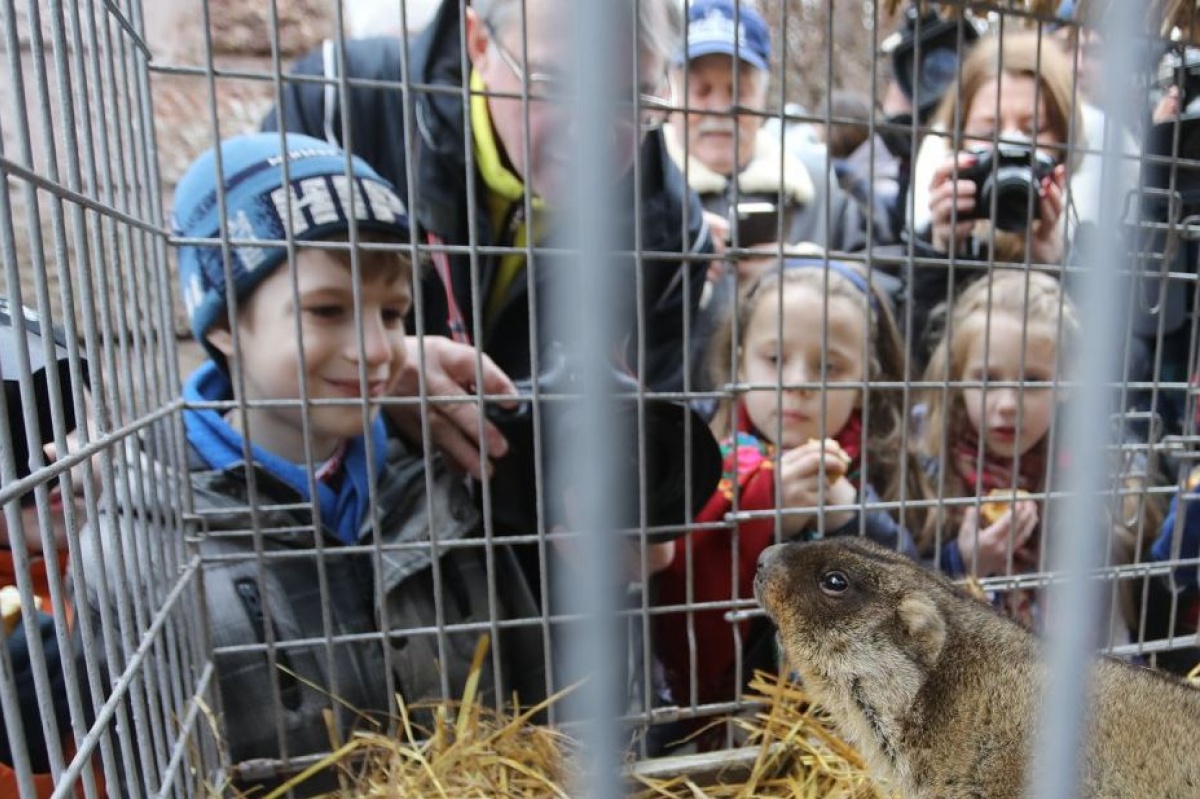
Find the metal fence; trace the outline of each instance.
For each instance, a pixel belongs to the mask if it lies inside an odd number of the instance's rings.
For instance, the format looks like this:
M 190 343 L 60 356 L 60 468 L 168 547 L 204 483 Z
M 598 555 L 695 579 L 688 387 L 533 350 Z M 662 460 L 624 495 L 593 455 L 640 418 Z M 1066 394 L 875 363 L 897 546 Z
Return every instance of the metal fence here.
M 460 700 L 480 638 L 491 648 L 473 667 L 489 704 L 503 707 L 520 683 L 525 706 L 581 680 L 578 690 L 540 715 L 587 741 L 590 795 L 617 796 L 620 752 L 652 758 L 711 720 L 754 710 L 739 694 L 754 668 L 779 659 L 744 572 L 752 541 L 891 530 L 890 546 L 905 548 L 900 522 L 938 513 L 929 529 L 908 529 L 931 569 L 980 558 L 983 541 L 946 550 L 987 499 L 962 481 L 991 467 L 991 443 L 957 440 L 951 408 L 965 392 L 1012 401 L 1015 461 L 996 487 L 1027 490 L 1039 517 L 1030 545 L 1002 544 L 1002 564 L 974 582 L 1001 609 L 1021 598 L 1060 614 L 1043 620 L 1057 674 L 1075 675 L 1091 649 L 1182 673 L 1195 663 L 1198 565 L 1186 528 L 1195 456 L 1195 241 L 1192 86 L 1199 62 L 1183 42 L 1113 35 L 1144 23 L 1131 4 L 1087 24 L 977 3 L 970 25 L 913 15 L 897 56 L 884 48 L 883 9 L 865 3 L 872 96 L 882 96 L 893 63 L 927 65 L 980 39 L 1038 33 L 1037 65 L 1064 55 L 1072 65 L 1065 110 L 1017 126 L 1072 172 L 1062 184 L 1064 215 L 1050 236 L 1031 224 L 1047 202 L 1020 182 L 1045 177 L 1027 147 L 994 172 L 965 163 L 943 175 L 994 193 L 984 216 L 1016 215 L 1016 234 L 959 226 L 939 250 L 920 237 L 938 199 L 937 149 L 1024 147 L 1004 125 L 999 83 L 987 131 L 967 130 L 973 87 L 954 79 L 941 89 L 959 101 L 940 122 L 880 111 L 795 110 L 785 81 L 765 86 L 752 22 L 735 15 L 741 59 L 719 76 L 673 64 L 676 48 L 699 61 L 703 23 L 678 44 L 668 32 L 683 3 L 585 4 L 557 18 L 544 0 L 446 5 L 425 32 L 355 45 L 344 36 L 342 5 L 216 2 L 159 10 L 133 0 L 2 2 L 0 258 L 10 318 L 2 355 L 3 575 L 20 597 L 0 632 L 0 705 L 17 796 L 209 796 L 278 783 L 317 762 L 358 728 L 396 730 L 395 698 Z M 232 278 L 237 250 L 256 245 L 225 220 L 212 238 L 172 228 L 170 192 L 189 160 L 283 106 L 284 125 L 355 149 L 395 185 L 422 234 L 406 242 L 364 236 L 316 248 L 285 235 L 287 259 L 341 249 L 353 277 L 355 398 L 330 399 L 307 370 L 309 343 L 278 342 L 278 359 L 302 372 L 290 397 L 255 397 L 258 375 L 235 370 L 225 396 L 183 399 L 191 364 L 205 355 L 186 337 L 175 249 L 215 246 Z M 1058 279 L 1049 372 L 1038 374 L 1034 322 L 1021 315 L 1015 336 L 985 316 L 980 367 L 921 374 L 937 340 L 926 335 L 931 298 L 952 299 L 980 277 L 994 282 L 1019 273 L 1029 313 L 1036 273 Z M 366 259 L 390 251 L 414 262 L 412 378 L 397 395 L 364 400 L 372 323 L 364 320 Z M 387 437 L 363 439 L 371 509 L 351 542 L 321 532 L 319 413 L 355 407 L 363 425 L 390 418 Z M 260 454 L 237 436 L 236 457 L 219 469 L 206 459 L 188 413 L 216 411 L 236 432 L 288 418 L 307 477 L 300 488 L 245 464 Z M 509 451 L 481 481 L 462 477 L 435 448 L 399 444 L 401 419 L 429 442 L 456 416 L 493 457 L 488 418 L 508 434 Z M 816 498 L 795 502 L 787 453 L 832 437 L 852 449 L 853 495 L 837 494 L 839 461 L 818 457 Z M 815 359 L 800 365 L 772 354 L 814 334 L 782 287 L 804 268 L 819 275 Z M 709 423 L 764 466 L 756 500 L 736 470 L 720 487 Z M 516 408 L 478 350 L 459 360 L 447 382 L 437 332 L 478 343 L 518 380 Z M 729 181 L 705 160 L 721 149 L 752 155 L 775 182 Z M 763 61 L 788 64 L 794 3 L 763 4 L 775 51 Z M 1079 695 L 1061 684 L 1046 718 L 1072 724 L 1046 739 L 1070 744 Z M 1180 109 L 1151 121 L 1137 90 L 1177 89 Z M 798 208 L 827 249 L 793 250 L 791 213 Z M 242 362 L 245 298 L 231 288 L 232 360 Z M 1020 449 L 1037 397 L 1051 396 L 1037 446 Z M 516 333 L 488 318 L 497 274 L 513 275 L 501 305 Z M 854 157 L 831 161 L 836 126 L 862 136 Z M 837 341 L 841 312 L 869 319 L 848 349 Z M 666 199 L 678 177 L 715 213 Z M 893 365 L 881 348 L 893 315 L 905 358 Z M 815 420 L 784 408 L 799 394 L 821 396 Z M 833 87 L 837 32 L 828 14 L 828 74 L 809 79 Z M 721 690 L 708 690 L 706 663 L 729 654 Z M 862 435 L 851 436 L 835 405 L 847 391 Z M 1078 69 L 1103 51 L 1105 78 L 1087 86 Z M 700 748 L 737 746 L 735 727 L 702 736 Z M 988 354 L 1016 347 L 1016 374 L 991 366 Z M 1061 101 L 1050 86 L 1031 79 L 1034 105 Z M 833 288 L 839 280 L 863 290 L 858 310 Z M 910 186 L 903 203 L 880 211 L 896 181 Z M 947 231 L 971 212 L 962 207 L 932 222 Z M 305 287 L 290 269 L 289 300 L 303 302 Z M 921 448 L 942 421 L 941 455 Z M 754 373 L 751 348 L 763 346 L 770 366 Z M 829 148 L 809 141 L 806 130 L 827 127 Z M 303 197 L 288 193 L 288 215 L 304 213 Z M 722 108 L 703 94 L 731 90 Z M 1159 527 L 1173 498 L 1175 527 Z

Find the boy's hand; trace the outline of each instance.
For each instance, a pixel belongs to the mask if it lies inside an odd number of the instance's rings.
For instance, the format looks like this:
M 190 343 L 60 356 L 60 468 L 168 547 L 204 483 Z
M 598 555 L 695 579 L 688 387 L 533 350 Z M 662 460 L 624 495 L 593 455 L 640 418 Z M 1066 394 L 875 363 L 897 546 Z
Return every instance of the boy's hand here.
M 1024 571 L 1036 565 L 1036 555 L 1029 547 L 1032 535 L 1038 524 L 1038 505 L 1030 499 L 1017 502 L 993 524 L 980 531 L 978 513 L 974 507 L 967 507 L 957 538 L 957 545 L 964 564 L 968 573 L 983 577 L 1004 574 L 1008 572 L 1008 556 L 1010 545 L 1013 553 L 1013 571 Z
M 482 360 L 482 393 L 488 395 L 515 394 L 516 390 L 508 376 L 486 355 L 479 353 L 474 347 L 439 336 L 407 336 L 406 340 L 407 362 L 394 392 L 399 395 L 416 397 L 419 393 L 420 346 L 424 345 L 426 387 L 429 398 L 477 395 L 475 383 L 476 357 Z M 430 402 L 429 407 L 429 427 L 432 442 L 455 466 L 481 480 L 485 467 L 480 450 L 480 412 L 477 404 L 466 402 Z M 388 405 L 387 412 L 404 436 L 413 442 L 421 442 L 421 408 L 415 405 Z M 508 443 L 494 425 L 483 418 L 483 429 L 490 457 L 500 457 L 507 453 Z M 492 467 L 488 462 L 485 469 L 490 474 Z
M 815 512 L 823 495 L 825 505 L 852 504 L 857 498 L 857 492 L 846 476 L 847 461 L 844 454 L 816 439 L 781 454 L 779 462 L 781 489 L 780 506 L 786 509 L 809 508 L 812 512 L 805 514 L 792 514 L 784 518 L 784 533 L 794 535 L 811 526 L 815 519 Z M 835 529 L 846 523 L 854 513 L 850 511 L 839 511 L 825 514 L 826 530 Z

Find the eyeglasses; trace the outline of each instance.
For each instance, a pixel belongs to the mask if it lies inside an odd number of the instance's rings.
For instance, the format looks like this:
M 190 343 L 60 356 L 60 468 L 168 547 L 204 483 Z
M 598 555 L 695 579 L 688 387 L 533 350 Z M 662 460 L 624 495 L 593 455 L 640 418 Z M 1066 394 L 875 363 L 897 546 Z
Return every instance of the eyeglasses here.
M 531 98 L 553 100 L 567 98 L 570 93 L 568 79 L 564 76 L 547 73 L 532 72 L 527 74 L 510 51 L 503 46 L 492 25 L 487 22 L 486 27 L 492 44 L 500 58 L 522 84 L 528 87 Z M 665 96 L 647 92 L 639 92 L 637 102 L 638 114 L 637 133 L 642 135 L 661 128 L 678 105 L 674 83 L 665 71 L 655 91 L 665 89 Z M 613 124 L 619 128 L 633 128 L 632 123 L 619 115 Z

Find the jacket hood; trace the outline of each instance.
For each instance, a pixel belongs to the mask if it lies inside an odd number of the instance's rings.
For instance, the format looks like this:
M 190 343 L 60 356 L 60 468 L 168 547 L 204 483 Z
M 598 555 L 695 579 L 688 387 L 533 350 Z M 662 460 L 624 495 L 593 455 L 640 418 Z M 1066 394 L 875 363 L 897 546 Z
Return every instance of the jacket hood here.
M 778 193 L 781 185 L 788 200 L 796 205 L 808 205 L 813 199 L 815 190 L 812 178 L 804 164 L 783 146 L 782 141 L 764 128 L 760 128 L 756 136 L 754 152 L 750 162 L 738 175 L 738 189 L 745 194 L 763 194 Z M 691 189 L 701 195 L 724 193 L 729 188 L 730 180 L 714 171 L 690 154 L 687 158 L 688 181 Z M 672 159 L 682 170 L 684 161 L 683 149 L 679 139 L 681 132 L 668 123 L 663 130 L 663 136 Z M 782 171 L 779 167 L 782 153 Z

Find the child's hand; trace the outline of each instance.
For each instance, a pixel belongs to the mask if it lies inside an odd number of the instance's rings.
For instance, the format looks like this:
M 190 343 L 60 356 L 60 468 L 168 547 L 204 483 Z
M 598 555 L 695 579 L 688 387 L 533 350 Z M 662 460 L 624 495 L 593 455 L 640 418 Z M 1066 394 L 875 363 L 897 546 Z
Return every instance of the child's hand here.
M 967 507 L 957 538 L 957 546 L 968 573 L 986 577 L 1007 573 L 1010 542 L 1013 555 L 1013 572 L 1026 570 L 1036 565 L 1036 554 L 1030 550 L 1029 544 L 1038 523 L 1038 506 L 1034 501 L 1024 500 L 1017 502 L 993 524 L 980 531 L 978 513 L 975 507 Z
M 786 509 L 811 509 L 808 513 L 790 514 L 784 517 L 783 528 L 786 535 L 795 535 L 812 526 L 816 519 L 816 509 L 823 495 L 825 505 L 853 504 L 857 497 L 856 489 L 846 478 L 847 460 L 845 455 L 825 442 L 812 440 L 800 446 L 783 453 L 779 460 L 781 487 L 780 506 Z M 853 517 L 853 511 L 840 511 L 826 514 L 826 530 L 842 526 Z

